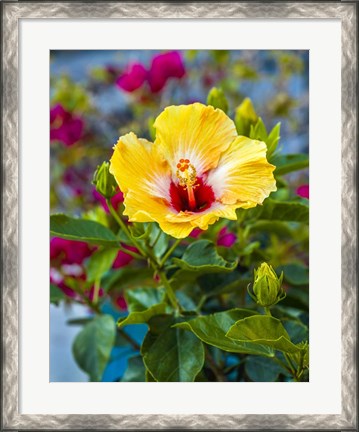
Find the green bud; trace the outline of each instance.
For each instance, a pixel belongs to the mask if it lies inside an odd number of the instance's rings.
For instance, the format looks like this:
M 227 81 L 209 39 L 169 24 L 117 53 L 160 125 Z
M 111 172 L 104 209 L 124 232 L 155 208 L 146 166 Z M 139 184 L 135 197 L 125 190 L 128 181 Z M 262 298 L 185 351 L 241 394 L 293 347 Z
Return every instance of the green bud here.
M 258 117 L 255 111 L 254 107 L 250 98 L 245 98 L 241 104 L 236 110 L 235 117 L 235 122 L 238 134 L 240 135 L 249 136 L 250 130 L 251 125 L 255 125 L 258 121 Z
M 285 292 L 282 288 L 283 272 L 279 278 L 271 266 L 266 263 L 262 263 L 260 267 L 256 270 L 254 270 L 254 282 L 252 292 L 248 291 L 251 296 L 256 302 L 258 304 L 263 307 L 269 307 L 277 303 L 281 300 L 286 296 Z
M 208 94 L 207 100 L 207 104 L 213 106 L 214 108 L 218 108 L 227 113 L 229 108 L 229 105 L 227 100 L 222 89 L 220 88 L 213 87 Z
M 95 186 L 97 191 L 103 196 L 108 199 L 112 198 L 116 194 L 118 186 L 114 177 L 109 170 L 109 166 L 110 166 L 109 162 L 103 162 L 102 165 L 98 166 L 93 178 L 93 182 L 92 182 Z

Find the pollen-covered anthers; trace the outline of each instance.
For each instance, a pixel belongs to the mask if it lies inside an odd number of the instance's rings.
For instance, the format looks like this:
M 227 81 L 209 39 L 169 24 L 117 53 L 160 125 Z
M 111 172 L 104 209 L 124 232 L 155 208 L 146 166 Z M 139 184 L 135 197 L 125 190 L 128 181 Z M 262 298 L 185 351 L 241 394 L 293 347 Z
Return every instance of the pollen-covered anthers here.
M 180 159 L 177 165 L 176 175 L 179 180 L 179 185 L 183 187 L 187 191 L 189 204 L 191 210 L 196 210 L 196 202 L 194 193 L 194 189 L 199 186 L 197 183 L 197 175 L 195 167 L 191 164 L 189 159 Z

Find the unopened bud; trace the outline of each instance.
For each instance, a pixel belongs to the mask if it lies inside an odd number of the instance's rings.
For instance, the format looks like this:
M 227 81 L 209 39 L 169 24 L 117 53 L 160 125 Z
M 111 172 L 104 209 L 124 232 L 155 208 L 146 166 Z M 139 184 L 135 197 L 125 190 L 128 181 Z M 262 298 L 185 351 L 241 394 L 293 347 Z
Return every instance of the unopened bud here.
M 222 89 L 220 88 L 213 87 L 210 91 L 207 98 L 207 104 L 220 109 L 226 113 L 228 112 L 229 105 L 227 100 Z
M 95 185 L 96 189 L 100 194 L 106 198 L 110 199 L 116 194 L 118 186 L 114 177 L 109 170 L 109 166 L 110 166 L 109 162 L 103 162 L 102 165 L 98 166 L 93 178 L 93 184 Z
M 250 98 L 245 98 L 241 104 L 236 110 L 235 117 L 235 122 L 238 134 L 240 135 L 249 136 L 250 130 L 251 125 L 255 125 L 258 119 L 258 117 L 253 106 L 252 102 Z
M 269 307 L 277 303 L 281 300 L 286 296 L 285 292 L 282 288 L 283 272 L 279 278 L 271 266 L 266 263 L 262 263 L 260 267 L 256 270 L 254 270 L 254 282 L 252 292 L 248 291 L 251 296 L 256 302 L 258 304 L 263 307 Z

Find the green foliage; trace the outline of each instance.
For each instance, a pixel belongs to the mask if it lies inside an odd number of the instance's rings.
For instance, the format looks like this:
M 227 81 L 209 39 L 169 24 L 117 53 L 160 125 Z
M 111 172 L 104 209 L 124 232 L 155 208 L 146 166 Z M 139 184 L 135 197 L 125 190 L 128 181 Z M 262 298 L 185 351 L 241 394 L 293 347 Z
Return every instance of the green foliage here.
M 101 279 L 104 274 L 110 269 L 116 257 L 118 250 L 113 248 L 111 249 L 101 249 L 93 253 L 89 259 L 87 263 L 87 280 L 93 282 Z
M 50 234 L 53 236 L 60 237 L 66 239 L 85 242 L 99 245 L 110 246 L 118 246 L 118 241 L 114 233 L 108 228 L 94 221 L 74 218 L 72 218 L 63 214 L 55 214 L 50 216 Z
M 271 359 L 267 359 L 263 357 L 257 356 L 247 356 L 245 364 L 245 371 L 248 376 L 252 381 L 257 382 L 271 382 L 276 381 L 280 373 L 286 373 L 285 369 L 276 363 Z
M 59 305 L 60 301 L 62 301 L 67 298 L 66 297 L 62 290 L 55 285 L 54 284 L 50 284 L 50 303 L 57 305 Z
M 309 166 L 309 160 L 308 155 L 302 154 L 295 154 L 283 155 L 277 154 L 271 159 L 271 163 L 276 166 L 276 170 L 274 172 L 275 176 L 280 176 L 296 171 L 301 170 Z
M 128 360 L 128 365 L 126 370 L 121 380 L 121 381 L 126 382 L 142 382 L 146 381 L 146 369 L 143 363 L 142 357 L 140 356 L 133 356 L 135 357 L 130 357 Z
M 236 261 L 229 262 L 224 259 L 218 254 L 217 249 L 213 242 L 206 240 L 198 240 L 190 245 L 185 251 L 181 259 L 177 258 L 173 258 L 173 262 L 183 270 L 200 273 L 205 273 L 228 272 L 233 271 L 237 265 Z
M 274 355 L 271 347 L 265 344 L 253 343 L 249 340 L 245 341 L 237 341 L 226 336 L 226 334 L 231 327 L 238 321 L 244 318 L 257 315 L 255 312 L 247 309 L 234 309 L 200 317 L 190 320 L 175 325 L 177 327 L 189 330 L 195 334 L 199 339 L 208 344 L 229 352 L 249 354 L 254 354 L 272 357 Z
M 204 349 L 201 341 L 191 333 L 181 329 L 172 327 L 175 322 L 174 318 L 170 315 L 162 315 L 151 319 L 149 323 L 150 329 L 145 338 L 141 348 L 141 352 L 145 366 L 156 381 L 167 382 L 193 382 L 203 366 L 204 362 Z
M 228 337 L 240 342 L 250 342 L 268 346 L 274 349 L 288 353 L 294 353 L 300 349 L 290 341 L 290 338 L 281 321 L 270 316 L 254 315 L 237 321 L 229 330 L 226 335 Z
M 111 351 L 115 341 L 116 329 L 114 319 L 109 315 L 102 315 L 94 318 L 92 321 L 85 325 L 76 338 L 73 345 L 73 354 L 76 361 L 80 368 L 89 375 L 91 381 L 100 381 L 106 366 L 110 358 Z

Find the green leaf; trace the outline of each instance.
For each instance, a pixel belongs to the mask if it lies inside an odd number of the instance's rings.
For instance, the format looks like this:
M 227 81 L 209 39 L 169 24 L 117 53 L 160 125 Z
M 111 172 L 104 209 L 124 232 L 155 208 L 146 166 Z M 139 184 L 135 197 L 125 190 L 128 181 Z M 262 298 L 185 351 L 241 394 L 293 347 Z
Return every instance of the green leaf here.
M 143 363 L 142 357 L 140 356 L 135 356 L 128 359 L 128 365 L 123 376 L 121 380 L 123 382 L 144 382 L 146 381 L 145 372 L 146 374 L 146 369 Z
M 308 341 L 309 339 L 309 334 L 308 329 L 304 324 L 297 320 L 298 321 L 290 320 L 282 320 L 283 325 L 288 333 L 292 342 L 295 344 L 297 344 L 304 341 Z
M 116 329 L 115 321 L 111 315 L 102 315 L 94 318 L 90 323 L 86 324 L 79 334 L 76 337 L 73 346 L 73 355 L 79 367 L 89 375 L 91 381 L 100 381 L 110 357 L 111 351 L 115 341 Z
M 178 328 L 171 327 L 175 322 L 173 316 L 161 316 L 150 319 L 150 329 L 145 338 L 141 348 L 141 352 L 145 366 L 156 381 L 165 382 L 193 382 L 203 366 L 204 362 L 204 348 L 202 343 L 196 336 L 191 333 Z
M 162 290 L 155 288 L 135 288 L 137 289 L 128 290 L 125 295 L 128 306 L 129 312 L 141 312 L 146 310 L 150 307 L 158 304 L 163 301 L 164 294 Z
M 255 382 L 273 382 L 277 380 L 278 376 L 281 372 L 285 373 L 285 370 L 272 360 L 259 356 L 247 356 L 245 364 L 245 369 L 246 373 L 251 380 Z
M 113 270 L 110 270 L 102 280 L 101 283 L 101 287 L 107 292 L 111 290 L 118 289 L 122 290 L 127 289 L 141 285 L 149 285 L 154 284 L 153 275 L 152 269 L 145 267 L 140 268 L 131 266 L 127 266 Z
M 250 128 L 250 132 L 249 137 L 252 139 L 258 140 L 266 142 L 268 137 L 266 128 L 261 118 L 258 118 L 258 119 L 255 125 L 252 124 Z
M 50 284 L 50 303 L 57 305 L 63 300 L 66 299 L 66 296 L 60 288 L 53 284 Z
M 260 219 L 282 221 L 300 222 L 309 224 L 309 206 L 301 202 L 288 202 L 276 201 L 269 198 L 264 201 L 264 205 L 258 209 Z
M 274 172 L 275 176 L 279 176 L 283 175 L 309 167 L 309 159 L 308 155 L 304 154 L 290 154 L 288 155 L 276 155 L 271 159 L 271 163 L 277 167 Z
M 162 256 L 166 251 L 168 247 L 169 242 L 169 238 L 166 233 L 165 233 L 160 229 L 158 225 L 152 223 L 153 227 L 149 237 L 149 242 L 151 246 L 153 246 L 154 253 L 157 258 L 161 258 Z
M 92 282 L 101 279 L 104 274 L 111 268 L 114 261 L 118 253 L 118 249 L 103 249 L 97 251 L 92 254 L 88 261 L 86 266 L 87 270 L 86 275 L 87 273 L 87 280 Z
M 50 216 L 50 235 L 71 240 L 87 242 L 99 245 L 112 246 L 118 245 L 118 241 L 114 233 L 106 227 L 94 221 L 74 218 L 69 217 L 63 214 L 55 214 Z
M 267 160 L 274 153 L 277 147 L 280 137 L 280 128 L 281 124 L 279 121 L 274 127 L 271 131 L 267 138 L 266 142 L 268 150 L 267 151 Z
M 131 312 L 127 317 L 121 318 L 118 320 L 117 324 L 120 328 L 126 325 L 135 324 L 143 324 L 148 322 L 153 316 L 165 314 L 168 310 L 168 305 L 165 303 L 160 303 L 155 305 L 154 305 L 145 310 L 138 312 Z
M 288 353 L 293 353 L 299 350 L 299 348 L 291 342 L 288 334 L 282 324 L 281 321 L 270 316 L 256 315 L 237 321 L 229 330 L 226 335 L 228 337 L 241 342 L 252 342 L 268 346 L 274 349 Z
M 173 258 L 173 262 L 179 266 L 182 269 L 189 271 L 205 273 L 226 272 L 231 272 L 237 267 L 237 261 L 233 261 L 231 262 L 227 261 L 218 254 L 216 247 L 213 242 L 206 240 L 199 240 L 188 246 L 181 259 L 177 258 Z
M 297 286 L 309 285 L 309 269 L 303 265 L 297 264 L 289 264 L 287 265 L 281 266 L 277 268 L 277 272 L 284 272 L 284 278 L 289 284 Z
M 239 320 L 256 314 L 257 313 L 246 309 L 233 309 L 227 311 L 199 317 L 182 323 L 176 324 L 177 327 L 189 330 L 195 334 L 199 339 L 208 344 L 219 348 L 225 351 L 248 354 L 256 354 L 270 357 L 274 356 L 274 352 L 270 347 L 246 341 L 242 342 L 238 342 L 227 337 L 226 334 L 233 324 Z

